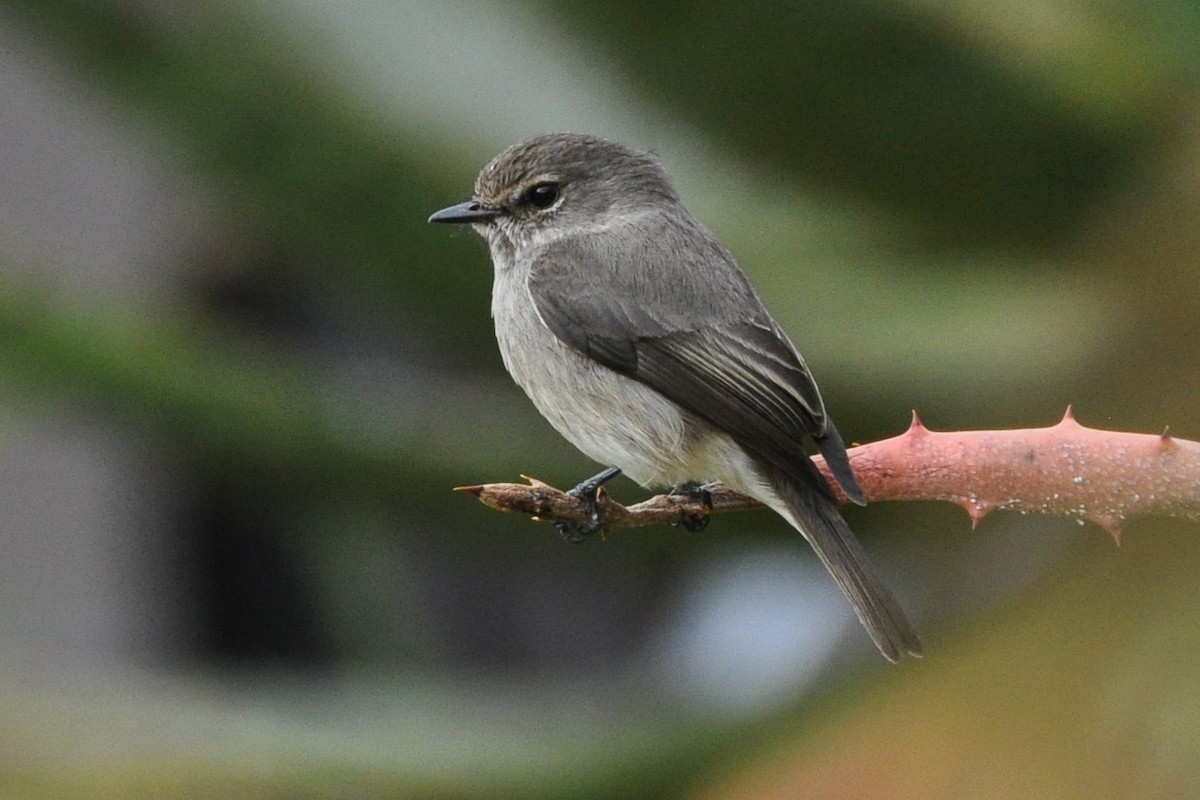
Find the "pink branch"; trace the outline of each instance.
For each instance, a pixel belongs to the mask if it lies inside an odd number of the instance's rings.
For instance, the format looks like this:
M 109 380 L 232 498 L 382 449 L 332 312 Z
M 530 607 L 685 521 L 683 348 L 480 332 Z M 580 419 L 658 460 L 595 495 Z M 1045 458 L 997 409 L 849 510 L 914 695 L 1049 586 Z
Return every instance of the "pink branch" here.
M 1103 431 L 1080 426 L 1069 407 L 1061 422 L 1049 428 L 1011 430 L 936 432 L 926 429 L 915 413 L 908 431 L 896 437 L 851 448 L 849 454 L 856 475 L 870 501 L 948 500 L 965 508 L 975 524 L 994 509 L 1054 514 L 1095 522 L 1119 540 L 1121 524 L 1130 517 L 1148 514 L 1200 519 L 1200 443 L 1169 436 Z M 582 522 L 585 513 L 581 502 L 537 480 L 526 484 L 491 484 L 461 488 L 494 508 L 527 512 L 541 519 Z M 697 500 L 659 496 L 626 508 L 605 495 L 601 503 L 607 529 L 679 521 L 681 517 L 709 513 Z M 714 492 L 713 512 L 755 507 L 755 501 L 724 489 Z M 829 479 L 824 462 L 817 456 L 816 462 Z
M 1055 514 L 1093 521 L 1119 540 L 1121 523 L 1142 513 L 1200 518 L 1200 443 L 1174 438 L 1167 433 L 1152 435 L 1095 430 L 1078 424 L 1069 408 L 1060 423 L 1049 428 L 987 431 L 935 432 L 926 429 L 915 413 L 909 429 L 903 435 L 851 449 L 851 462 L 870 501 L 943 499 L 964 507 L 975 524 L 994 509 Z

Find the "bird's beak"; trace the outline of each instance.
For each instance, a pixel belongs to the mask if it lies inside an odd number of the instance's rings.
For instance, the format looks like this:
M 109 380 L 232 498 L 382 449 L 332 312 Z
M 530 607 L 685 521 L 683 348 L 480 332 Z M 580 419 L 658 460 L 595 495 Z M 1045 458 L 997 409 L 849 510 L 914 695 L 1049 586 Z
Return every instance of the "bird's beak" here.
M 500 209 L 490 207 L 477 200 L 472 199 L 437 211 L 428 218 L 428 222 L 451 223 L 463 223 L 486 222 L 495 218 L 502 213 Z

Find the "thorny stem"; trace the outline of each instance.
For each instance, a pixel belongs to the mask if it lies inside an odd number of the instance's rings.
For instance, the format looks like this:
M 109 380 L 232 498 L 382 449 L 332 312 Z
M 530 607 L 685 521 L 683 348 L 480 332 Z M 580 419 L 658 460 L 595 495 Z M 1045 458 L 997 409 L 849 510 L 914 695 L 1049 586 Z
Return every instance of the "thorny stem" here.
M 1078 424 L 1069 407 L 1058 425 L 1035 429 L 940 432 L 927 430 L 914 412 L 910 428 L 900 436 L 851 448 L 848 455 L 857 478 L 870 501 L 945 500 L 964 507 L 975 524 L 995 509 L 1052 514 L 1095 522 L 1119 541 L 1122 522 L 1134 516 L 1155 515 L 1200 519 L 1200 443 L 1176 438 L 1165 432 L 1155 435 L 1095 430 Z M 525 476 L 528 484 L 501 483 L 459 487 L 495 509 L 525 512 L 546 521 L 582 522 L 586 514 L 583 502 L 540 481 Z M 693 498 L 661 495 L 626 508 L 602 491 L 598 498 L 606 530 L 655 524 L 679 524 L 682 518 L 710 513 L 703 503 Z M 758 502 L 718 485 L 712 492 L 712 513 L 759 507 Z M 823 460 L 818 456 L 813 459 L 833 485 Z

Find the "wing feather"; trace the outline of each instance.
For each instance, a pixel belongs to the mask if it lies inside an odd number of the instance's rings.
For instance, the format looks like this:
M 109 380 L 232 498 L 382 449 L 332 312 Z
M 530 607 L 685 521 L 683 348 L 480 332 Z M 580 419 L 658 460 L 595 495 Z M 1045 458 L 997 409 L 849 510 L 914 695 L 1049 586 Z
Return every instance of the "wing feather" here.
M 805 451 L 805 438 L 812 436 L 835 468 L 838 481 L 854 500 L 863 497 L 850 471 L 841 440 L 828 419 L 817 387 L 803 359 L 771 318 L 730 256 L 722 249 L 705 253 L 711 267 L 714 253 L 719 256 L 717 288 L 697 285 L 691 274 L 679 274 L 679 263 L 686 265 L 686 253 L 664 248 L 632 254 L 642 260 L 614 269 L 608 261 L 632 256 L 611 250 L 601 254 L 575 240 L 569 252 L 549 247 L 533 265 L 528 284 L 538 314 L 559 340 L 608 367 L 640 381 L 730 434 L 738 443 L 796 479 L 829 491 Z

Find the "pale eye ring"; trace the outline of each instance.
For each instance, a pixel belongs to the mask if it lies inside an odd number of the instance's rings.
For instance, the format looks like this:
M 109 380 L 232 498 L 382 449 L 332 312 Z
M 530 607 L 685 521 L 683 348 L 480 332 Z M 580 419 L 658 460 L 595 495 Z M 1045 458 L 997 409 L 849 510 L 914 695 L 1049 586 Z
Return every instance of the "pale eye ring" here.
M 530 205 L 540 209 L 546 209 L 555 204 L 559 198 L 561 190 L 558 184 L 550 181 L 543 181 L 532 186 L 525 192 L 524 199 Z

